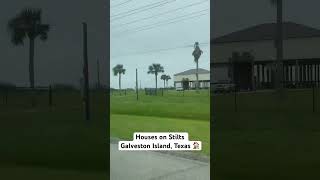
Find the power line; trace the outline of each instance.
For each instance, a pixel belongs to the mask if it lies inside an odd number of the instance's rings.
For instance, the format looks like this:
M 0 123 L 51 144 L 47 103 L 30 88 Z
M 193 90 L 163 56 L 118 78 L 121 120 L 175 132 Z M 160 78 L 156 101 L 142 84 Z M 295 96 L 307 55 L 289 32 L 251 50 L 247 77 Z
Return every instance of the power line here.
M 166 23 L 168 23 L 168 21 L 176 20 L 177 19 L 187 17 L 191 15 L 196 14 L 207 11 L 210 9 L 205 9 L 203 10 L 202 10 L 186 14 L 181 16 L 177 16 L 177 17 L 161 21 L 151 24 L 138 27 L 133 29 L 133 30 L 137 29 L 136 30 L 143 28 L 152 26 L 161 24 Z M 131 28 L 130 30 L 132 30 Z
M 160 1 L 153 3 L 148 4 L 144 6 L 139 7 L 134 9 L 128 10 L 130 11 L 121 12 L 117 14 L 111 15 L 111 17 L 119 16 L 130 13 L 131 12 L 137 11 L 141 9 L 148 8 L 151 6 L 157 5 L 162 3 L 166 3 L 170 0 L 164 0 Z M 174 1 L 176 0 L 172 0 Z
M 126 1 L 121 3 L 111 6 L 111 8 L 114 8 L 128 3 L 132 1 L 133 0 L 128 0 Z
M 190 17 L 187 19 L 183 19 L 176 21 L 160 25 L 148 28 L 138 30 L 134 31 L 130 32 L 132 31 L 129 31 L 131 34 L 143 31 L 152 29 L 164 26 L 166 25 L 175 24 L 179 22 L 192 19 L 202 16 L 207 15 L 207 12 L 206 14 L 202 14 L 195 16 Z M 128 35 L 127 33 L 126 35 Z
M 174 9 L 161 13 L 154 15 L 139 19 L 126 23 L 115 25 L 111 28 L 116 28 L 124 26 L 135 23 L 149 19 L 150 19 L 161 16 L 162 15 L 168 14 L 174 12 L 194 6 L 201 4 L 205 2 L 207 2 L 210 0 L 203 0 L 205 1 L 201 1 L 197 3 L 189 4 L 189 5 Z
M 149 54 L 154 53 L 167 51 L 179 49 L 190 48 L 194 46 L 193 44 L 189 44 L 191 45 L 186 45 L 169 48 L 157 49 L 147 51 L 143 51 L 131 53 L 126 54 L 122 55 L 115 56 L 111 56 L 111 58 L 114 58 L 126 56 L 136 55 L 145 54 Z M 203 43 L 198 43 L 201 45 L 205 46 L 210 44 L 210 42 L 207 42 Z
M 113 21 L 115 20 L 124 18 L 131 15 L 139 13 L 162 6 L 173 2 L 177 0 L 170 0 L 172 1 L 164 0 L 166 1 L 161 1 L 156 3 L 150 4 L 136 9 L 130 10 L 126 12 L 121 13 L 114 15 L 111 16 L 111 20 L 109 21 Z M 139 10 L 141 11 L 136 11 Z M 149 7 L 150 6 L 152 7 Z M 133 13 L 130 13 L 131 12 Z
M 139 27 L 132 30 L 133 29 L 129 30 L 128 29 L 126 30 L 118 33 L 116 34 L 121 35 L 125 33 L 132 32 L 138 32 L 146 30 L 152 29 L 166 25 L 173 24 L 183 21 L 192 19 L 209 14 L 207 13 L 206 13 L 194 16 L 188 17 L 188 16 L 202 12 L 207 11 L 210 9 L 205 9 L 205 10 L 194 12 L 189 14 L 174 18 L 163 21 L 158 22 L 153 24 Z M 175 20 L 178 19 L 179 19 L 181 20 Z M 179 18 L 184 18 L 182 19 Z M 176 21 L 171 21 L 174 20 Z M 172 22 L 167 22 L 170 21 Z

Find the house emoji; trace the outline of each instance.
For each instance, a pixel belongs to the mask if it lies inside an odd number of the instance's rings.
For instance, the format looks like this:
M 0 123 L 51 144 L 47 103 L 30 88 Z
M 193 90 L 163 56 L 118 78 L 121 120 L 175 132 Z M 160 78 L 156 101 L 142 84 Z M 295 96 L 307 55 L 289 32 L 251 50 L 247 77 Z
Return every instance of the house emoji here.
M 200 146 L 198 142 L 194 142 L 193 145 L 193 149 L 199 149 L 199 145 Z

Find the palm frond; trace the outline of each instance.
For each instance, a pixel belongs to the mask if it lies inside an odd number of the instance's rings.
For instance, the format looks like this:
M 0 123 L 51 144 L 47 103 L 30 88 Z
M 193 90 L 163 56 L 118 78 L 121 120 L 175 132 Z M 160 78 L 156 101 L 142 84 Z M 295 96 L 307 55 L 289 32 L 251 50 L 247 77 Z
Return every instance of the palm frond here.
M 152 65 L 149 66 L 148 74 L 154 74 L 155 73 L 154 68 L 154 66 Z
M 7 27 L 10 34 L 12 43 L 16 45 L 23 44 L 25 38 L 27 37 L 31 38 L 35 38 L 39 35 L 41 40 L 47 40 L 48 36 L 49 28 L 50 30 L 49 25 L 45 24 L 41 24 L 41 19 L 42 13 L 41 9 L 30 8 L 26 8 L 19 13 L 8 22 L 8 26 Z
M 118 74 L 118 72 L 116 68 L 113 68 L 113 72 L 114 76 L 117 76 Z
M 114 67 L 113 68 L 113 72 L 116 77 L 118 74 L 125 74 L 126 69 L 124 69 L 122 64 L 118 64 Z
M 11 42 L 15 45 L 22 45 L 24 44 L 24 40 L 27 36 L 25 32 L 18 29 L 16 29 L 12 31 L 11 36 Z
M 36 34 L 40 36 L 40 39 L 44 41 L 48 39 L 48 33 L 50 29 L 50 26 L 46 24 L 44 25 L 39 25 L 38 32 Z
M 149 69 L 148 74 L 156 74 L 157 75 L 159 73 L 163 73 L 164 72 L 164 68 L 159 64 L 153 64 L 149 66 Z

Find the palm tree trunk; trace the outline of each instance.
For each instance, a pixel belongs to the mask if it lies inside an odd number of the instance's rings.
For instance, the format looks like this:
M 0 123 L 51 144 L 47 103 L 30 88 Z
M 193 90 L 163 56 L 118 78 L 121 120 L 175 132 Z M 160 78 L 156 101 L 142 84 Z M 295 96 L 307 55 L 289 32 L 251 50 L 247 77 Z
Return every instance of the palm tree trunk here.
M 196 62 L 196 90 L 197 92 L 199 87 L 197 86 L 199 86 L 198 73 L 198 59 Z
M 121 73 L 119 73 L 119 89 L 121 92 Z
M 30 88 L 34 89 L 34 38 L 30 38 L 29 41 L 30 45 L 29 43 L 29 76 Z
M 166 89 L 168 92 L 168 80 L 166 80 Z
M 276 42 L 277 50 L 277 75 L 276 88 L 280 91 L 282 91 L 283 85 L 283 2 L 282 0 L 278 0 L 277 3 L 277 35 L 276 39 L 277 43 Z
M 165 88 L 165 79 L 164 81 L 164 90 Z
M 157 73 L 155 76 L 156 88 L 156 94 L 157 92 Z
M 30 38 L 29 39 L 29 79 L 31 91 L 32 95 L 31 93 L 31 103 L 32 107 L 35 107 L 36 102 L 35 101 L 35 94 L 34 87 L 35 89 L 34 78 L 34 38 L 32 37 Z

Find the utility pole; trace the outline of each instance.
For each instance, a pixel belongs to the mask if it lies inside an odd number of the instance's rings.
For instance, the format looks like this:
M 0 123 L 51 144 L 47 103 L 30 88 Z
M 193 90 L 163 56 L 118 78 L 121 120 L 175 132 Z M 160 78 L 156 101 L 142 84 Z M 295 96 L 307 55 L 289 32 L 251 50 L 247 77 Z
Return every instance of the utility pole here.
M 139 94 L 138 91 L 139 91 L 138 84 L 138 72 L 136 67 L 136 95 L 137 101 L 139 99 L 138 94 Z
M 100 89 L 101 86 L 100 81 L 100 69 L 99 58 L 97 61 L 97 83 L 98 87 L 96 88 Z
M 283 76 L 283 37 L 283 2 L 282 0 L 278 0 L 277 3 L 277 23 L 276 27 L 277 31 L 276 40 L 276 47 L 277 61 L 276 66 L 277 74 L 277 78 L 276 87 L 282 96 L 283 90 L 284 81 Z
M 90 112 L 89 101 L 90 103 L 89 96 L 89 80 L 88 65 L 88 61 L 87 44 L 87 25 L 84 21 L 83 26 L 83 52 L 84 64 L 83 71 L 84 79 L 84 83 L 85 89 L 84 87 L 85 109 L 85 118 L 88 122 L 90 119 Z

